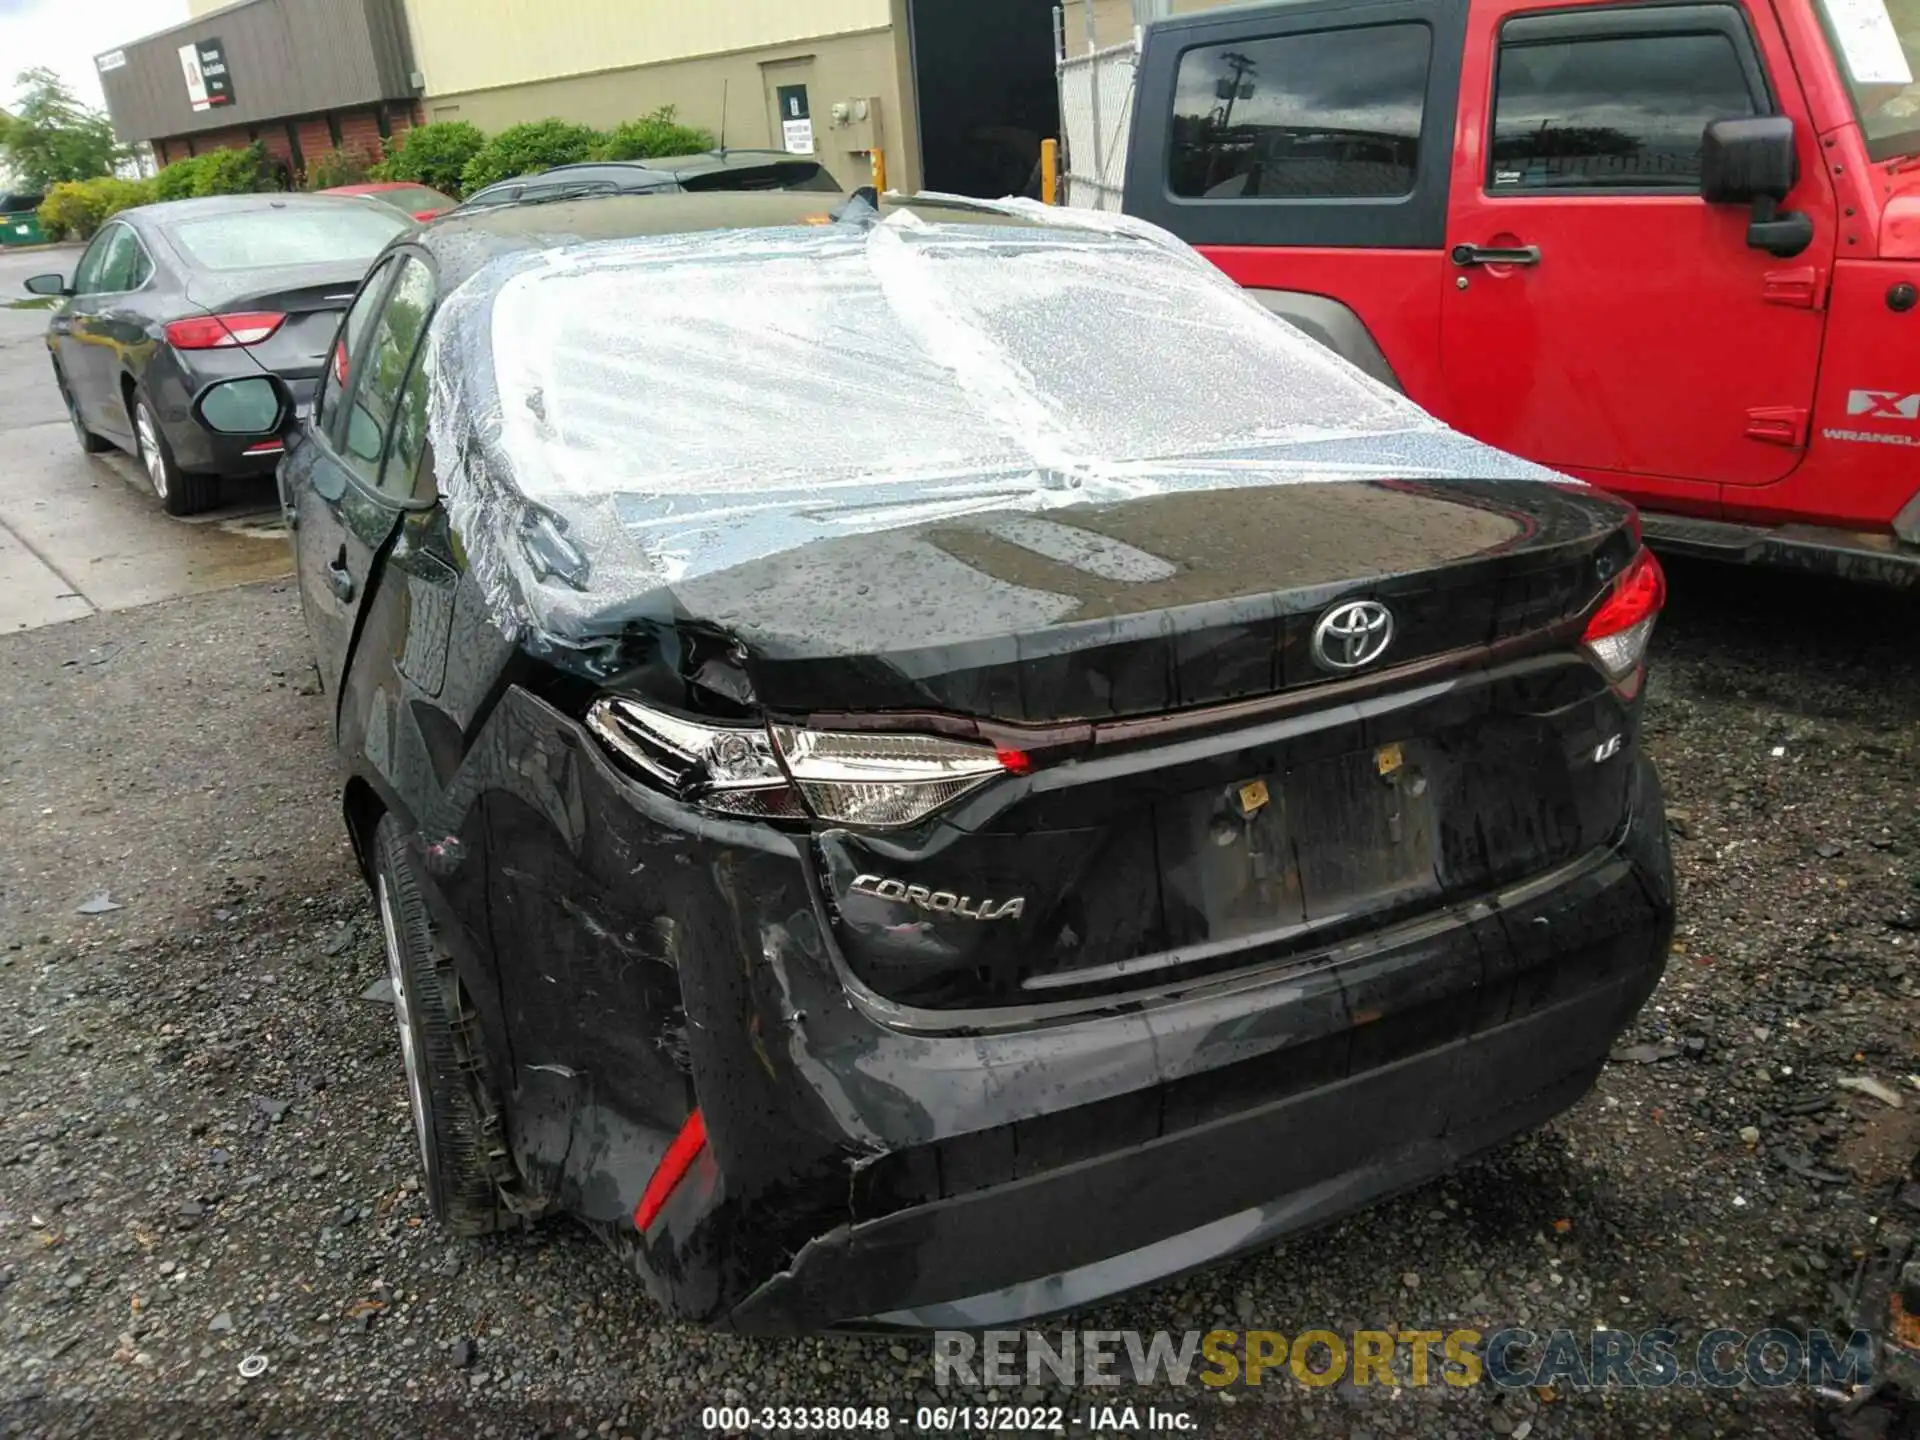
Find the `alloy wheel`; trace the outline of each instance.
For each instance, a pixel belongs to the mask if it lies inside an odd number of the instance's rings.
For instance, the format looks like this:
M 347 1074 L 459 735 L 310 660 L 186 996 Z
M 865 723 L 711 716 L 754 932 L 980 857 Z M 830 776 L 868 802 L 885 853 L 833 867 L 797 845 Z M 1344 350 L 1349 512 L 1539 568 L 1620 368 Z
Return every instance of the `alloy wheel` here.
M 142 402 L 135 405 L 136 438 L 141 459 L 156 494 L 164 501 L 168 493 L 165 459 L 161 452 L 157 428 L 148 407 Z
M 395 1013 L 399 1031 L 410 1106 L 423 1173 L 428 1167 L 428 1101 L 413 1029 L 398 927 L 386 879 L 382 876 L 378 883 L 378 899 Z

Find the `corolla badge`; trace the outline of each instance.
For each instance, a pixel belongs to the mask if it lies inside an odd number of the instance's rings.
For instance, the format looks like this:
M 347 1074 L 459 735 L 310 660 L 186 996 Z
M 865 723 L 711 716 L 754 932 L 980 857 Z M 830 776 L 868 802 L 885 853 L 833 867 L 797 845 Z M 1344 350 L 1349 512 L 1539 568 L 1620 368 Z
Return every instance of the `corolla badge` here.
M 1334 606 L 1321 617 L 1312 633 L 1311 648 L 1314 659 L 1325 668 L 1336 670 L 1354 670 L 1371 663 L 1385 652 L 1391 641 L 1394 629 L 1393 614 L 1384 604 L 1369 600 L 1356 600 Z
M 1025 897 L 1016 897 L 1003 901 L 984 899 L 976 904 L 971 897 L 948 891 L 933 891 L 928 888 L 870 874 L 861 874 L 852 882 L 851 891 L 914 906 L 936 914 L 949 914 L 975 921 L 1017 918 L 1024 914 Z

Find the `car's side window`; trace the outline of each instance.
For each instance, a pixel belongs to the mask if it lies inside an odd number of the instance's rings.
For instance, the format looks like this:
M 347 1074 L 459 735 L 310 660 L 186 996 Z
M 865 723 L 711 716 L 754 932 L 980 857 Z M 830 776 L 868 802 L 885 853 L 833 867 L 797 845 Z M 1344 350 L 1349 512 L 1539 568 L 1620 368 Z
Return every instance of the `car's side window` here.
M 421 459 L 427 444 L 427 428 L 434 359 L 434 347 L 430 338 L 419 346 L 399 397 L 394 421 L 392 438 L 381 474 L 380 489 L 397 500 L 408 502 L 414 500 L 422 488 L 431 493 L 432 478 L 419 475 Z
M 75 271 L 72 287 L 77 295 L 100 293 L 99 280 L 115 233 L 124 227 L 108 226 L 96 234 L 84 253 Z
M 131 290 L 141 288 L 152 278 L 154 267 L 150 254 L 137 235 L 133 235 L 133 256 L 127 289 Z
M 1294 34 L 1195 48 L 1181 56 L 1176 83 L 1168 181 L 1173 196 L 1225 200 L 1397 197 L 1414 191 L 1432 47 L 1431 30 L 1423 23 L 1406 22 Z
M 115 224 L 107 228 L 108 242 L 94 286 L 96 293 L 109 294 L 123 293 L 134 288 L 134 273 L 139 251 L 138 240 L 126 225 Z
M 346 315 L 323 373 L 315 410 L 315 426 L 324 436 L 337 441 L 338 420 L 343 409 L 341 401 L 353 368 L 363 353 L 367 333 L 396 264 L 388 260 L 370 274 Z
M 1699 184 L 1704 129 L 1710 121 L 1766 113 L 1765 95 L 1756 93 L 1749 60 L 1743 57 L 1731 24 L 1684 33 L 1659 25 L 1661 10 L 1649 9 L 1650 33 L 1530 38 L 1524 22 L 1511 22 L 1503 33 L 1498 62 L 1487 189 L 1493 194 L 1577 190 L 1696 191 Z M 1612 11 L 1606 18 L 1618 24 L 1634 12 Z M 1730 7 L 1707 7 L 1738 16 Z
M 433 273 L 426 263 L 416 256 L 405 256 L 385 307 L 372 328 L 352 387 L 340 453 L 347 464 L 368 486 L 378 486 L 387 439 L 394 430 L 402 387 L 425 327 L 434 296 Z

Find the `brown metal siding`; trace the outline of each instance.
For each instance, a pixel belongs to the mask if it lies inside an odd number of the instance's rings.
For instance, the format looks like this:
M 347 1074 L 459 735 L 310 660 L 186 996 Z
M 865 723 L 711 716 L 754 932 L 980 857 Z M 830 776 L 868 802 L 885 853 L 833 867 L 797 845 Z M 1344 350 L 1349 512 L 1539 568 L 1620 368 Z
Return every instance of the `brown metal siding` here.
M 281 117 L 411 97 L 405 25 L 398 0 L 250 0 L 120 48 L 126 64 L 99 74 L 117 136 L 126 141 L 213 131 Z M 236 103 L 201 112 L 192 110 L 177 52 L 183 44 L 217 37 L 224 44 Z

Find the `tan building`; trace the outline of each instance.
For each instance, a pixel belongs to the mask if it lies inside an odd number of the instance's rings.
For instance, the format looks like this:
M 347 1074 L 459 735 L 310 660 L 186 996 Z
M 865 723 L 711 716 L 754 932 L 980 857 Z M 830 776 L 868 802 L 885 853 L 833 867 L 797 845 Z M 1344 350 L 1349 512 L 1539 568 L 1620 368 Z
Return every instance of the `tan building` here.
M 484 0 L 406 0 L 426 121 L 467 120 L 488 131 L 551 115 L 604 128 L 671 104 L 681 120 L 724 135 L 729 146 L 786 148 L 812 142 L 824 163 L 850 185 L 875 146 L 898 152 L 910 144 L 894 25 L 892 0 Z M 791 116 L 777 116 L 783 91 Z
M 1056 0 L 434 0 L 188 0 L 192 20 L 126 50 L 154 50 L 144 104 L 128 78 L 106 73 L 122 52 L 101 56 L 103 78 L 122 138 L 154 139 L 172 153 L 259 139 L 297 171 L 306 152 L 347 142 L 370 150 L 408 123 L 463 119 L 489 131 L 550 116 L 605 128 L 671 104 L 681 121 L 707 129 L 735 148 L 811 149 L 844 185 L 865 183 L 873 151 L 884 153 L 890 185 L 994 195 L 1020 191 L 1033 177 L 1040 139 L 1063 133 L 1055 74 Z M 233 55 L 239 99 L 229 126 L 218 113 L 172 116 L 171 55 L 182 41 L 224 45 Z M 1222 0 L 1063 0 L 1061 21 L 1069 50 L 1084 50 L 1089 3 L 1102 48 L 1128 40 L 1135 21 Z M 302 76 L 299 65 L 327 72 L 335 32 L 361 43 L 401 59 L 398 77 L 374 86 L 350 76 Z M 274 103 L 287 87 L 314 91 L 297 97 L 300 115 Z M 292 37 L 276 51 L 268 20 Z M 390 5 L 393 24 L 375 23 Z

